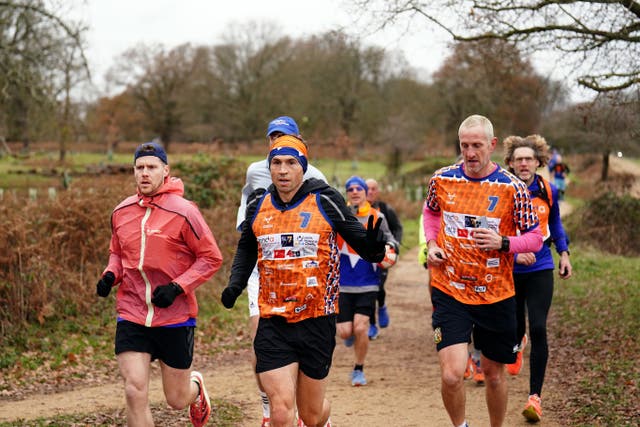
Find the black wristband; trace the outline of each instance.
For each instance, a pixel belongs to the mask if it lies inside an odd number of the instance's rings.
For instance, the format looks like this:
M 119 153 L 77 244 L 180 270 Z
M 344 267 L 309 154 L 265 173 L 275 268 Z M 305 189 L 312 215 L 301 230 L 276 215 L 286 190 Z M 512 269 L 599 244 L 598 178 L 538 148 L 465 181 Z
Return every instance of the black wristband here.
M 505 252 L 509 252 L 510 248 L 510 241 L 508 237 L 509 236 L 502 236 L 502 244 L 500 250 L 500 251 Z

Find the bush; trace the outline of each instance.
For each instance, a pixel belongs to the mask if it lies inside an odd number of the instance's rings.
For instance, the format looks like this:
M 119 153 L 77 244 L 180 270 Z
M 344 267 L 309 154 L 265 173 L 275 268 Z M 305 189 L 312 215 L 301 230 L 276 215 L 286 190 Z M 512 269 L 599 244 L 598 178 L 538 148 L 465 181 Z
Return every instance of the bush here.
M 590 201 L 564 221 L 572 239 L 588 244 L 601 250 L 614 254 L 630 256 L 640 256 L 640 230 L 637 226 L 640 222 L 640 200 L 627 195 L 619 196 L 613 193 L 604 193 Z
M 35 323 L 42 325 L 49 320 L 57 320 L 99 316 L 105 308 L 104 304 L 96 303 L 95 284 L 107 261 L 110 236 L 110 215 L 113 208 L 123 199 L 135 191 L 132 173 L 118 175 L 96 175 L 90 179 L 76 180 L 70 190 L 59 193 L 55 199 L 21 200 L 6 197 L 0 205 L 0 338 L 9 338 L 8 342 L 19 343 L 21 339 L 16 335 L 23 326 Z M 185 180 L 186 196 L 198 203 L 220 246 L 224 259 L 223 267 L 213 280 L 226 283 L 228 270 L 238 237 L 235 227 L 236 212 L 244 179 L 244 164 L 226 159 L 217 161 L 199 159 L 192 163 L 184 162 L 176 165 L 173 174 Z M 204 300 L 213 301 L 212 293 L 206 292 Z

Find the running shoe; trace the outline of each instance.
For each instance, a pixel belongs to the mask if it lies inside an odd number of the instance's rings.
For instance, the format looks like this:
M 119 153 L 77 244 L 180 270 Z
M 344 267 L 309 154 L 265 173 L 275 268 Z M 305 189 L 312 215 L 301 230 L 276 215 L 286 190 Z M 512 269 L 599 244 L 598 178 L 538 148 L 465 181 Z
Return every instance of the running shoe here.
M 363 371 L 361 370 L 353 370 L 351 376 L 351 380 L 352 386 L 363 386 L 367 384 L 367 382 Z
M 481 385 L 484 383 L 485 377 L 481 367 L 480 360 L 476 361 L 474 361 L 474 368 L 473 379 L 476 384 Z
M 381 328 L 385 328 L 389 326 L 390 320 L 387 309 L 386 304 L 383 306 L 378 308 L 378 323 Z
M 196 371 L 191 371 L 191 380 L 198 384 L 200 392 L 195 401 L 190 406 L 190 412 L 189 416 L 191 422 L 194 427 L 201 427 L 206 424 L 211 414 L 211 406 L 209 397 L 205 387 L 202 375 Z
M 268 417 L 263 417 L 261 425 L 261 427 L 270 427 L 270 418 Z
M 368 332 L 368 336 L 370 340 L 374 340 L 378 338 L 379 331 L 378 330 L 377 326 L 372 324 L 373 325 L 370 325 Z
M 516 362 L 515 362 L 511 364 L 507 364 L 507 370 L 510 375 L 515 376 L 519 374 L 522 368 L 523 360 L 523 352 L 519 351 L 516 356 Z
M 527 335 L 525 334 L 522 339 L 521 343 L 520 343 L 516 357 L 516 362 L 511 364 L 507 364 L 507 370 L 509 374 L 514 376 L 519 374 L 522 368 L 523 362 L 523 353 L 528 341 Z
M 301 418 L 297 415 L 296 414 L 297 422 L 297 427 L 306 427 L 306 426 Z
M 542 411 L 541 404 L 541 398 L 537 394 L 533 394 L 528 397 L 528 401 L 524 408 L 522 414 L 528 421 L 533 422 L 537 422 L 541 420 Z
M 350 337 L 344 340 L 344 344 L 346 347 L 350 347 L 353 346 L 355 340 L 355 336 L 353 335 L 352 335 Z
M 475 370 L 475 364 L 470 354 L 467 361 L 467 363 L 466 368 L 464 374 L 464 379 L 466 380 L 472 378 L 474 374 Z

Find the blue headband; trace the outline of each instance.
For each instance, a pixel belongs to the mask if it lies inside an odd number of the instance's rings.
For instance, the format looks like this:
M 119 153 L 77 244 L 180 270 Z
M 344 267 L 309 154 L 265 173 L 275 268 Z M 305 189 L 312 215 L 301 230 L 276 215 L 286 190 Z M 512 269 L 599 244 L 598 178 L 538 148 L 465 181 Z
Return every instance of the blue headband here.
M 275 140 L 271 146 L 271 149 L 268 156 L 268 163 L 270 168 L 273 157 L 280 155 L 289 155 L 294 157 L 300 164 L 302 166 L 303 172 L 307 172 L 308 163 L 306 155 L 306 147 L 300 139 L 294 136 L 288 135 L 284 135 Z
M 355 184 L 361 186 L 365 191 L 365 193 L 368 193 L 368 187 L 365 181 L 365 180 L 358 176 L 353 176 L 349 178 L 348 178 L 345 184 L 346 189 L 348 190 L 351 186 Z

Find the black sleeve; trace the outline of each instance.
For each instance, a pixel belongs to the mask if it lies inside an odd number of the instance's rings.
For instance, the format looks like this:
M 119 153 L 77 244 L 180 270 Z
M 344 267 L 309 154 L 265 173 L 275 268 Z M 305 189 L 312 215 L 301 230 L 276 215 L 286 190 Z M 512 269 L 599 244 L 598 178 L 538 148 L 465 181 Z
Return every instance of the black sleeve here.
M 390 230 L 398 244 L 400 245 L 402 240 L 403 234 L 403 228 L 402 224 L 393 208 L 387 204 L 385 204 L 386 209 L 383 212 L 387 220 L 388 225 Z
M 384 258 L 385 250 L 385 242 L 383 237 L 375 244 L 370 244 L 367 240 L 365 228 L 355 216 L 346 204 L 341 194 L 330 186 L 320 192 L 320 202 L 323 209 L 332 223 L 336 232 L 364 259 L 369 262 L 379 262 Z
M 236 286 L 243 289 L 247 286 L 247 282 L 257 261 L 258 253 L 257 239 L 251 227 L 252 220 L 257 210 L 258 205 L 267 190 L 262 189 L 258 189 L 248 197 L 245 219 L 241 225 L 241 235 L 239 239 L 231 268 L 229 286 Z

